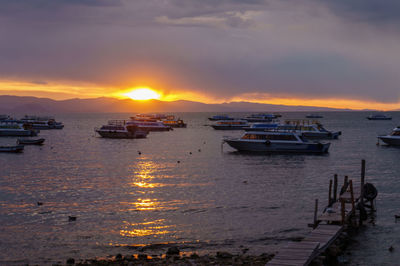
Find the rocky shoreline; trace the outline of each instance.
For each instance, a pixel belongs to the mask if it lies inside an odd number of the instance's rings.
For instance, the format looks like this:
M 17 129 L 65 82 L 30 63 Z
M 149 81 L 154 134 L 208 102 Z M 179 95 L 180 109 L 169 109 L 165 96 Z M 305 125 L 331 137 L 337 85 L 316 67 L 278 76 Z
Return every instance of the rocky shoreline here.
M 106 258 L 98 259 L 91 259 L 76 261 L 72 258 L 68 259 L 65 265 L 76 265 L 80 266 L 93 265 L 125 265 L 129 266 L 134 265 L 175 265 L 179 266 L 208 265 L 251 265 L 258 266 L 265 265 L 275 255 L 266 253 L 259 255 L 233 254 L 226 252 L 217 252 L 216 254 L 198 255 L 196 252 L 189 255 L 183 254 L 178 248 L 174 247 L 173 248 L 169 248 L 165 255 L 159 256 L 152 256 L 142 253 L 141 254 L 127 255 L 118 254 L 114 256 L 110 256 Z

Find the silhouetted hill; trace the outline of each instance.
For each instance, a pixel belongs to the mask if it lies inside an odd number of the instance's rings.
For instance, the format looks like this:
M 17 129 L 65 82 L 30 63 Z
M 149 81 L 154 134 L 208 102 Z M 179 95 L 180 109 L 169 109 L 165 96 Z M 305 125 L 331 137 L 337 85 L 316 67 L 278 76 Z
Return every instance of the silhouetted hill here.
M 319 107 L 277 105 L 242 102 L 234 102 L 218 104 L 206 104 L 198 102 L 180 100 L 178 101 L 168 102 L 156 100 L 144 101 L 135 101 L 128 99 L 105 98 L 107 97 L 88 99 L 71 99 L 59 101 L 47 98 L 25 97 L 4 95 L 0 97 L 0 113 L 37 114 L 72 113 L 102 112 L 107 113 L 129 112 L 136 113 L 159 112 L 272 112 L 295 111 L 307 111 L 311 112 L 344 110 L 346 109 L 338 109 Z

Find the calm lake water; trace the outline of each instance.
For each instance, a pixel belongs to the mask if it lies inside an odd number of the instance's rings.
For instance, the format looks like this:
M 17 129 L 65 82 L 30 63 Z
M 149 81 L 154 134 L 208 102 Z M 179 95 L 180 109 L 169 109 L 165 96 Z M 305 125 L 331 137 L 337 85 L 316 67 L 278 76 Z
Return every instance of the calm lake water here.
M 367 159 L 366 180 L 378 188 L 376 224 L 367 223 L 367 230 L 361 230 L 345 258 L 353 265 L 396 265 L 400 259 L 400 223 L 395 223 L 394 214 L 400 214 L 400 162 L 400 149 L 383 145 L 377 146 L 377 135 L 387 133 L 400 123 L 400 112 L 392 113 L 393 121 L 370 121 L 365 118 L 370 112 L 326 112 L 321 122 L 330 130 L 342 130 L 340 140 L 332 140 L 329 155 L 251 155 L 238 153 L 225 144 L 221 150 L 222 136 L 239 136 L 242 132 L 228 131 L 216 131 L 207 126 L 210 113 L 182 113 L 178 115 L 188 123 L 188 128 L 164 132 L 150 133 L 146 139 L 121 140 L 96 137 L 93 129 L 104 124 L 110 119 L 127 119 L 131 114 L 70 114 L 56 116 L 66 125 L 63 130 L 41 131 L 40 136 L 47 139 L 43 147 L 27 146 L 23 154 L 0 154 L 0 264 L 15 264 L 32 263 L 47 264 L 62 262 L 71 257 L 76 259 L 102 257 L 119 253 L 124 255 L 142 252 L 151 255 L 163 254 L 169 246 L 178 245 L 182 251 L 206 253 L 222 250 L 238 254 L 248 247 L 250 255 L 275 252 L 292 239 L 304 236 L 309 230 L 307 226 L 313 219 L 314 200 L 318 198 L 323 206 L 327 203 L 329 179 L 338 173 L 340 182 L 345 174 L 359 182 L 361 159 Z M 283 113 L 283 118 L 304 118 L 305 113 Z M 15 138 L 0 138 L 0 144 L 15 144 Z M 77 216 L 76 222 L 68 222 L 68 216 Z M 390 246 L 395 248 L 394 252 L 387 251 Z M 235 113 L 231 116 L 242 116 L 246 114 Z M 40 207 L 36 202 L 44 202 Z

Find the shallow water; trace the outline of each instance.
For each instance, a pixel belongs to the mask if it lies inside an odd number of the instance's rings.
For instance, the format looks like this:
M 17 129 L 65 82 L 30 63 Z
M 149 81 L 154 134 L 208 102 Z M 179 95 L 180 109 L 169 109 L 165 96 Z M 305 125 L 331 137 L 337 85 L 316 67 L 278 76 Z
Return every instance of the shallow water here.
M 359 181 L 361 158 L 367 161 L 367 181 L 375 184 L 379 191 L 375 224 L 368 223 L 367 229 L 361 231 L 345 259 L 360 265 L 395 265 L 400 258 L 399 223 L 395 223 L 394 214 L 399 214 L 399 197 L 400 149 L 377 144 L 377 135 L 390 132 L 400 121 L 400 113 L 392 113 L 393 121 L 370 121 L 364 118 L 370 113 L 360 112 L 326 112 L 321 122 L 330 130 L 341 130 L 343 134 L 339 140 L 332 140 L 329 155 L 254 155 L 237 153 L 225 144 L 221 149 L 222 136 L 238 136 L 242 132 L 228 131 L 216 131 L 209 127 L 208 113 L 182 113 L 178 115 L 189 124 L 187 129 L 178 129 L 168 132 L 153 132 L 145 139 L 124 140 L 104 139 L 95 136 L 93 129 L 111 119 L 126 119 L 130 114 L 73 114 L 56 116 L 66 125 L 63 130 L 42 131 L 39 136 L 47 139 L 44 146 L 27 146 L 23 154 L 0 154 L 0 264 L 41 263 L 65 262 L 67 258 L 91 258 L 120 253 L 131 254 L 143 250 L 149 254 L 162 254 L 168 246 L 178 244 L 182 250 L 204 253 L 222 250 L 237 253 L 246 248 L 253 254 L 274 252 L 291 240 L 302 236 L 309 231 L 307 224 L 312 222 L 314 201 L 317 197 L 323 206 L 327 201 L 329 180 L 336 172 L 342 181 L 344 174 Z M 303 118 L 306 113 L 283 113 L 283 118 Z M 15 144 L 15 138 L 0 138 L 0 144 Z M 68 216 L 77 216 L 76 222 L 68 222 Z M 387 251 L 392 244 L 394 252 Z M 44 202 L 40 207 L 36 202 Z

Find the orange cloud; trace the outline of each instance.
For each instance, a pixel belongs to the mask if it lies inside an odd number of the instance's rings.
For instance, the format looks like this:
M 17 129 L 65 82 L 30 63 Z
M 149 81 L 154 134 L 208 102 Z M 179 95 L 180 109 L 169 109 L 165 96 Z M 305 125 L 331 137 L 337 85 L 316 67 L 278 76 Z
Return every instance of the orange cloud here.
M 309 98 L 293 96 L 278 97 L 273 95 L 262 93 L 248 93 L 228 98 L 219 98 L 199 92 L 181 89 L 171 90 L 158 89 L 158 87 L 142 86 L 140 87 L 149 87 L 158 93 L 161 101 L 172 101 L 183 100 L 214 104 L 237 101 L 241 101 L 257 103 L 298 106 L 296 105 L 307 106 L 352 109 L 356 110 L 369 109 L 374 109 L 386 111 L 389 110 L 395 110 L 400 108 L 400 102 L 394 103 L 385 103 L 376 101 L 341 98 Z M 73 98 L 92 98 L 103 97 L 128 98 L 125 94 L 133 88 L 123 90 L 110 87 L 103 87 L 92 84 L 61 82 L 43 82 L 39 81 L 33 82 L 25 82 L 4 80 L 0 82 L 0 94 L 5 95 L 45 97 L 57 100 L 63 100 Z

